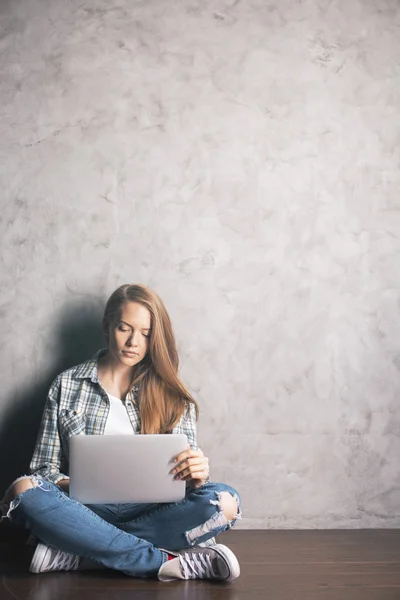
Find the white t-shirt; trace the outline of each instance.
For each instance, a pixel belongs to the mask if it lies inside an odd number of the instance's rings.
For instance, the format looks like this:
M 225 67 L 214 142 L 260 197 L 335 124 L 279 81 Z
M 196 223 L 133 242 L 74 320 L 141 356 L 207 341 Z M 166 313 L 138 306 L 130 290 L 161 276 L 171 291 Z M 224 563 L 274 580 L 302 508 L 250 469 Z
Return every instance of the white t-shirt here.
M 125 405 L 122 400 L 110 394 L 107 394 L 110 402 L 110 409 L 105 428 L 104 435 L 118 434 L 123 435 L 135 434 L 127 412 Z

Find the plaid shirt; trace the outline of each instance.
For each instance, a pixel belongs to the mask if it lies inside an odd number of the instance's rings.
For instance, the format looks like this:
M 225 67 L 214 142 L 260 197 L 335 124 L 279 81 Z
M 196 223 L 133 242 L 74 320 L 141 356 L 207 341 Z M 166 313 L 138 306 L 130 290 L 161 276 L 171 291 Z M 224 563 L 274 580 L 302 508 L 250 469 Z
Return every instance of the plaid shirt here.
M 49 481 L 56 483 L 63 479 L 68 478 L 68 462 L 69 439 L 72 434 L 103 435 L 110 408 L 108 396 L 101 386 L 98 376 L 97 365 L 99 355 L 105 350 L 101 349 L 91 359 L 61 373 L 51 385 L 46 402 L 35 448 L 30 465 L 30 473 L 38 475 Z M 194 405 L 190 402 L 177 425 L 173 428 L 172 433 L 185 433 L 189 444 L 193 450 L 198 450 L 196 438 L 196 418 Z M 138 404 L 140 385 L 134 385 L 131 393 L 125 397 L 125 405 L 134 433 L 139 435 L 141 428 L 140 414 Z

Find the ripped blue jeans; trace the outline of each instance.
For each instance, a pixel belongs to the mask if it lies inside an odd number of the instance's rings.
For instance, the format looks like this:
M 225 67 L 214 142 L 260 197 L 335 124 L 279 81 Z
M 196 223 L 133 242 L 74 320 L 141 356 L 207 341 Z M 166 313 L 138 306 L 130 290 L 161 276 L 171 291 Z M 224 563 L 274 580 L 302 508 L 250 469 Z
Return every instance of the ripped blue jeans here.
M 156 577 L 160 566 L 168 559 L 166 550 L 175 551 L 203 543 L 233 526 L 240 515 L 240 499 L 236 491 L 228 485 L 208 482 L 198 489 L 188 490 L 184 499 L 176 503 L 154 504 L 118 504 L 84 505 L 72 499 L 56 485 L 39 477 L 30 476 L 35 486 L 21 493 L 11 502 L 7 515 L 11 521 L 28 528 L 41 541 L 58 549 L 96 561 L 106 567 L 118 570 L 135 577 Z M 221 492 L 229 492 L 238 502 L 238 514 L 230 522 L 220 508 Z

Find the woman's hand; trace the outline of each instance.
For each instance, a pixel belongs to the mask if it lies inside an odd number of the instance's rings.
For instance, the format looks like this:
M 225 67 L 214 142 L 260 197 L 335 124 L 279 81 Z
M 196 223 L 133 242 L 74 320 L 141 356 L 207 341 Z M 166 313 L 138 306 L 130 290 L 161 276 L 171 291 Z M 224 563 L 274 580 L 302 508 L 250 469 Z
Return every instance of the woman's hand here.
M 195 451 L 191 449 L 188 443 L 187 449 L 176 457 L 174 461 L 177 465 L 169 472 L 174 474 L 174 479 L 183 480 L 190 483 L 193 487 L 202 487 L 209 476 L 209 459 L 205 456 L 201 450 Z
M 64 479 L 60 480 L 57 484 L 66 494 L 69 494 L 69 477 L 68 479 Z

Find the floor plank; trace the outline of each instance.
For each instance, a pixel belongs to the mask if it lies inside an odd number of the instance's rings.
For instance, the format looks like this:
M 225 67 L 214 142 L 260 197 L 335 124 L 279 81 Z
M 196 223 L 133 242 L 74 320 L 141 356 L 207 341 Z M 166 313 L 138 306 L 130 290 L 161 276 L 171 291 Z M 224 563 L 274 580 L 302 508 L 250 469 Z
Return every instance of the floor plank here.
M 20 533 L 12 538 L 0 540 L 0 600 L 70 600 L 74 599 L 95 600 L 161 599 L 166 600 L 240 600 L 244 599 L 319 600 L 400 600 L 400 530 L 357 530 L 257 531 L 233 530 L 220 536 L 219 541 L 227 544 L 237 554 L 241 567 L 241 576 L 229 585 L 207 581 L 197 581 L 162 583 L 157 581 L 134 579 L 112 571 L 63 572 L 38 575 L 29 574 L 28 569 L 33 549 L 26 546 L 24 534 Z

